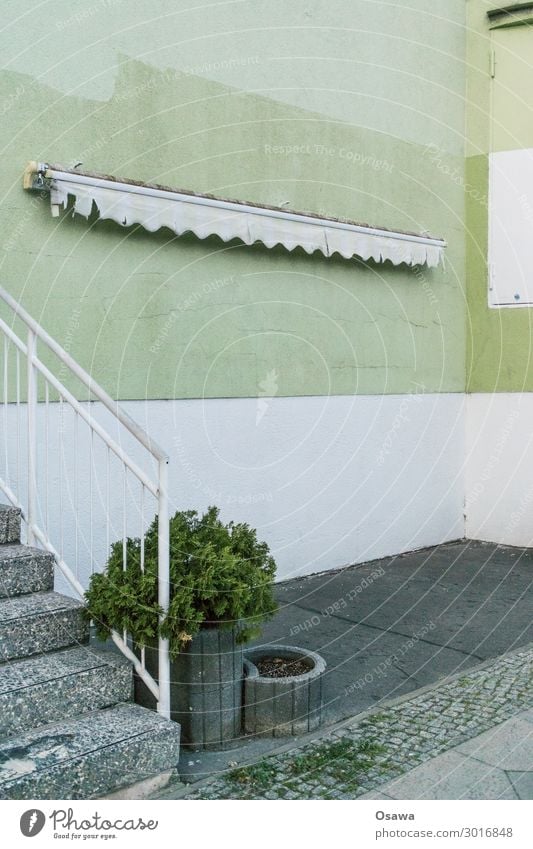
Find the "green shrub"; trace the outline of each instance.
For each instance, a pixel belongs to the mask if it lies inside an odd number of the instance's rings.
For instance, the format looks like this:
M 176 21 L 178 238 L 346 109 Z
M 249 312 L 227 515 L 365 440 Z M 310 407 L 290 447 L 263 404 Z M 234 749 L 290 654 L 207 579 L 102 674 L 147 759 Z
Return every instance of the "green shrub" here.
M 240 641 L 246 641 L 257 634 L 261 623 L 276 610 L 272 589 L 276 566 L 266 543 L 257 541 L 256 531 L 245 524 L 222 524 L 217 507 L 210 507 L 200 519 L 196 511 L 177 512 L 170 520 L 170 602 L 168 614 L 159 622 L 162 611 L 158 603 L 158 578 L 157 555 L 158 520 L 156 516 L 144 537 L 144 571 L 141 570 L 141 539 L 128 537 L 126 544 L 126 568 L 123 567 L 123 541 L 113 543 L 105 571 L 92 576 L 86 595 L 87 604 L 86 617 L 95 621 L 98 636 L 104 640 L 113 629 L 121 633 L 125 629 L 139 646 L 150 644 L 160 635 L 169 639 L 171 655 L 175 657 L 182 646 L 194 636 L 201 627 L 235 627 Z

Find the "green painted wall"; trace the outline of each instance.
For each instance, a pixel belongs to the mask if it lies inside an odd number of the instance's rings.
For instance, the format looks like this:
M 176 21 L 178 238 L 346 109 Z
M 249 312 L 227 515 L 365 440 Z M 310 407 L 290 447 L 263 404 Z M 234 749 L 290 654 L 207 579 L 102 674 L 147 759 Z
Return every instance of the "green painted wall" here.
M 392 3 L 375 0 L 311 0 L 291 6 L 282 0 L 230 2 L 189 10 L 186 2 L 100 0 L 94 3 L 53 0 L 45 8 L 4 2 L 0 99 L 3 133 L 0 166 L 0 280 L 113 395 L 122 398 L 217 397 L 255 396 L 269 371 L 277 370 L 278 395 L 401 393 L 423 386 L 426 391 L 463 392 L 465 365 L 464 104 L 465 3 L 448 0 L 444 15 L 431 0 Z M 355 219 L 379 226 L 430 232 L 448 239 L 445 268 L 431 271 L 288 252 L 157 233 L 70 217 L 51 219 L 48 199 L 21 190 L 22 171 L 29 158 L 70 165 L 82 159 L 83 168 L 238 198 Z
M 467 256 L 466 271 L 468 298 L 468 322 L 467 391 L 472 392 L 497 392 L 533 391 L 533 372 L 531 358 L 533 335 L 533 312 L 532 308 L 510 309 L 489 309 L 488 302 L 487 250 L 488 246 L 488 155 L 490 150 L 506 150 L 530 145 L 531 123 L 523 121 L 526 111 L 517 105 L 522 75 L 517 75 L 512 88 L 502 74 L 502 64 L 497 70 L 497 80 L 502 83 L 497 92 L 499 110 L 505 97 L 508 101 L 508 112 L 491 138 L 491 119 L 490 34 L 487 11 L 507 5 L 486 0 L 467 0 L 467 43 L 468 84 L 466 190 L 467 222 Z M 522 45 L 525 31 L 514 29 L 518 40 L 517 44 Z M 512 63 L 519 68 L 521 60 L 517 55 Z

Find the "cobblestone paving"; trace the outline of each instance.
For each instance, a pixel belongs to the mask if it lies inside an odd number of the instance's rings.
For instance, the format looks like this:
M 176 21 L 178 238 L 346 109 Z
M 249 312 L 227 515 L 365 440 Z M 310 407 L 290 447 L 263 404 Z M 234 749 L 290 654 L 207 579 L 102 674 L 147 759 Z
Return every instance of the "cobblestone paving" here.
M 471 671 L 449 682 L 367 716 L 352 724 L 345 724 L 304 745 L 235 770 L 190 790 L 186 798 L 195 799 L 353 799 L 404 773 L 425 761 L 503 722 L 519 712 L 533 706 L 533 647 L 505 655 L 482 669 Z

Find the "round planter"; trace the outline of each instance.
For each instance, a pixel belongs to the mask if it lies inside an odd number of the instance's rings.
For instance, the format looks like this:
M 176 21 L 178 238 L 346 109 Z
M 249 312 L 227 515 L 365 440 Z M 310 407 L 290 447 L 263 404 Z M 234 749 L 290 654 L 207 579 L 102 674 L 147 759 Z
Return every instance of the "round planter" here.
M 220 749 L 242 733 L 242 694 L 243 660 L 242 645 L 238 644 L 234 630 L 211 628 L 200 630 L 171 663 L 171 718 L 181 725 L 182 745 L 197 749 Z M 135 674 L 135 700 L 142 705 L 155 709 L 155 700 L 142 681 Z M 158 650 L 153 647 L 146 647 L 145 654 L 146 668 L 157 681 L 158 672 Z
M 244 665 L 244 729 L 247 734 L 258 736 L 278 736 L 297 735 L 314 730 L 320 726 L 322 719 L 322 679 L 327 665 L 322 657 L 316 653 L 295 647 L 274 645 L 246 649 Z M 261 676 L 256 664 L 260 659 L 274 656 L 294 660 L 302 659 L 310 668 L 303 674 L 280 678 Z

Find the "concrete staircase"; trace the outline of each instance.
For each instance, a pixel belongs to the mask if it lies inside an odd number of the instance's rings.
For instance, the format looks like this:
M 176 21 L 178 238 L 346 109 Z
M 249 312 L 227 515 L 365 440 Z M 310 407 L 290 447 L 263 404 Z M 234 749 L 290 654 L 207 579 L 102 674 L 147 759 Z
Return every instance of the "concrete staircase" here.
M 20 544 L 20 515 L 18 510 L 0 504 L 0 799 L 84 799 L 104 797 L 140 783 L 165 779 L 175 772 L 179 756 L 180 725 L 132 703 L 133 675 L 131 664 L 119 654 L 89 647 L 89 630 L 81 615 L 83 604 L 53 591 L 53 557 L 43 551 Z

